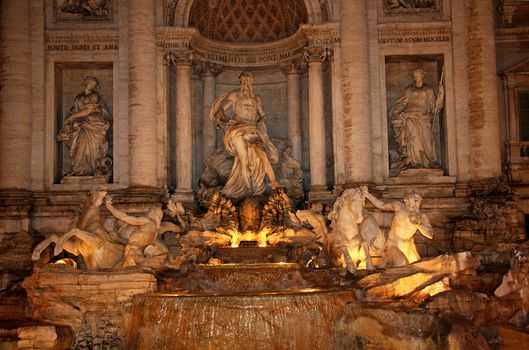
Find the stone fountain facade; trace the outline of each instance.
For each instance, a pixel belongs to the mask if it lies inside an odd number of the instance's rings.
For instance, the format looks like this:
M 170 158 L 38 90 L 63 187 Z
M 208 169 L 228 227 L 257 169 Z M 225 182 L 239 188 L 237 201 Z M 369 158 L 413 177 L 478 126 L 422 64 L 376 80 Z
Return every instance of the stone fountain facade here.
M 527 215 L 529 214 L 529 6 L 517 0 L 2 0 L 0 10 L 0 319 L 33 321 L 3 326 L 0 341 L 18 339 L 20 348 L 105 346 L 151 348 L 158 338 L 142 344 L 137 327 L 142 322 L 159 322 L 155 310 L 144 319 L 132 315 L 143 304 L 162 306 L 177 314 L 180 301 L 186 308 L 203 295 L 164 299 L 158 293 L 266 293 L 207 301 L 229 311 L 231 303 L 272 309 L 299 300 L 299 314 L 307 313 L 301 300 L 318 307 L 322 327 L 306 324 L 296 331 L 287 316 L 267 319 L 248 314 L 257 323 L 272 322 L 288 334 L 317 329 L 334 342 L 322 342 L 326 347 L 362 348 L 457 345 L 461 334 L 479 334 L 470 349 L 527 338 L 527 262 L 518 259 L 528 238 Z M 395 238 L 411 193 L 422 199 L 420 212 L 404 218 L 405 224 L 422 225 L 405 248 L 397 248 L 407 258 L 386 271 L 366 274 L 362 267 L 387 268 L 384 250 L 368 237 Z M 57 244 L 75 229 L 90 233 L 100 251 L 75 259 L 71 253 L 57 256 L 43 244 L 36 264 L 30 258 L 40 242 Z M 241 76 L 253 75 L 252 107 L 257 111 L 250 131 L 244 128 L 246 149 L 254 163 L 244 160 L 235 141 L 240 136 L 234 125 L 248 116 L 235 111 Z M 356 192 L 362 198 L 362 220 L 341 222 L 337 214 Z M 334 238 L 335 257 L 322 237 L 355 228 L 364 233 L 360 242 Z M 399 331 L 386 320 L 396 314 L 411 325 L 424 324 L 425 332 Z M 493 294 L 505 273 L 512 289 Z M 241 197 L 227 183 L 251 183 Z M 269 162 L 271 170 L 247 177 L 242 169 L 261 169 Z M 244 230 L 243 220 L 257 219 L 256 229 Z M 403 280 L 408 292 L 388 292 Z M 46 263 L 61 259 L 79 269 Z M 469 315 L 467 323 L 455 322 L 452 315 Z M 372 261 L 351 252 L 372 251 Z M 226 247 L 249 243 L 236 254 Z M 319 294 L 307 294 L 296 289 L 319 288 Z M 502 297 L 516 295 L 513 309 Z M 212 205 L 212 198 L 225 198 L 223 205 Z M 140 242 L 150 231 L 161 235 Z M 411 265 L 414 254 L 427 260 Z M 291 347 L 306 348 L 300 337 Z M 85 213 L 97 207 L 97 217 Z M 274 280 L 274 288 L 259 288 Z M 386 344 L 381 334 L 393 334 Z M 274 299 L 272 292 L 289 292 Z

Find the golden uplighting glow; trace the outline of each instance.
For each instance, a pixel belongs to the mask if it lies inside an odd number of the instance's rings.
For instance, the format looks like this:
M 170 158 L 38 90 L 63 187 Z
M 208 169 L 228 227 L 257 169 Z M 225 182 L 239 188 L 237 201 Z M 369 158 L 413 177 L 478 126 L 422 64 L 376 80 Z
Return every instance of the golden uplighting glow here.
M 257 233 L 250 231 L 241 232 L 236 229 L 228 229 L 224 232 L 231 237 L 231 247 L 234 248 L 239 247 L 241 241 L 256 241 L 259 247 L 267 247 L 267 238 L 269 234 L 274 230 L 266 226 Z
M 52 263 L 55 265 L 67 265 L 72 267 L 77 268 L 77 263 L 73 260 L 69 258 L 65 258 L 58 260 Z

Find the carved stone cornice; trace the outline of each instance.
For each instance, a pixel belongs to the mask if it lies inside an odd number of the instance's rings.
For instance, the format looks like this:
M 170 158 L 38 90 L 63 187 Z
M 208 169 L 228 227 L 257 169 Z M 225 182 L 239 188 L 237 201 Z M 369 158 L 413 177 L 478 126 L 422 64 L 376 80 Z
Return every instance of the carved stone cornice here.
M 529 27 L 522 27 L 518 28 L 502 28 L 496 30 L 495 38 L 496 42 L 510 42 L 529 41 Z
M 174 51 L 169 51 L 164 54 L 164 63 L 168 65 L 185 66 L 190 66 L 193 62 L 193 50 L 176 50 Z
M 166 50 L 170 51 L 175 49 L 180 50 L 191 49 L 190 42 L 195 35 L 199 35 L 197 30 L 193 28 L 167 27 L 158 27 L 156 35 L 157 46 Z
M 306 36 L 307 40 L 307 44 L 310 46 L 332 46 L 335 44 L 340 42 L 340 28 L 339 23 L 325 23 L 327 24 L 315 25 L 309 25 L 305 24 L 300 26 L 300 31 Z
M 274 41 L 257 44 L 222 42 L 203 37 L 195 28 L 162 27 L 157 28 L 157 46 L 166 52 L 176 52 L 182 50 L 193 50 L 194 61 L 199 61 L 211 63 L 226 67 L 264 67 L 277 66 L 295 59 L 303 58 L 305 46 L 330 48 L 340 41 L 338 23 L 328 23 L 320 25 L 302 25 L 296 33 L 286 38 Z M 171 62 L 173 57 L 169 53 L 166 57 L 166 61 Z
M 416 24 L 380 24 L 378 27 L 378 40 L 379 44 L 391 44 L 414 43 L 441 42 L 448 42 L 452 40 L 452 30 L 449 22 L 436 22 L 438 23 Z
M 304 57 L 306 61 L 310 64 L 311 63 L 319 62 L 320 63 L 324 62 L 328 57 L 328 49 L 325 47 L 306 47 L 308 48 L 304 48 Z

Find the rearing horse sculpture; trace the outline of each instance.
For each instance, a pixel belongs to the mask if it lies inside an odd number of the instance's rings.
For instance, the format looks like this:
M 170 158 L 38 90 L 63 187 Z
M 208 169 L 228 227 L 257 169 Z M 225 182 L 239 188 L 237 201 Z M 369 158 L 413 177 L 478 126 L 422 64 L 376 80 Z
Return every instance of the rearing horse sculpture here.
M 55 243 L 54 255 L 58 255 L 63 249 L 76 256 L 81 255 L 87 266 L 88 270 L 113 269 L 123 260 L 124 248 L 124 244 L 105 230 L 102 224 L 99 208 L 103 202 L 103 198 L 107 195 L 106 191 L 92 191 L 89 196 L 87 201 L 83 204 L 80 218 L 76 228 L 69 231 L 60 236 L 53 234 L 35 247 L 32 256 L 32 260 L 35 261 L 39 259 L 42 251 L 52 243 Z
M 371 257 L 371 247 L 382 252 L 386 239 L 384 233 L 379 227 L 376 221 L 370 214 L 364 213 L 365 197 L 364 192 L 361 188 L 347 189 L 336 201 L 333 208 L 328 217 L 331 222 L 330 249 L 334 256 L 343 257 L 345 266 L 349 272 L 354 273 L 359 265 L 364 262 L 368 270 L 374 269 Z

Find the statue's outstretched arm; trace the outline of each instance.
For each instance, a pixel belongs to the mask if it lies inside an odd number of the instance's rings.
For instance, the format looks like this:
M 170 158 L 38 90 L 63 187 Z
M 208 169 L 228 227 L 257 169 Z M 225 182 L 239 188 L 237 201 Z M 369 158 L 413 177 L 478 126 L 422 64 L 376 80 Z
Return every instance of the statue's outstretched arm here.
M 423 213 L 422 215 L 421 213 L 421 222 L 417 227 L 417 228 L 421 234 L 425 237 L 429 239 L 433 239 L 434 235 L 434 230 L 431 224 L 427 215 Z
M 366 193 L 365 196 L 376 208 L 382 211 L 394 211 L 398 208 L 395 208 L 395 203 L 393 202 L 384 202 L 378 199 L 369 193 Z
M 113 216 L 122 221 L 128 224 L 136 226 L 139 226 L 150 223 L 150 219 L 149 219 L 145 217 L 137 217 L 128 215 L 122 211 L 116 208 L 112 205 L 112 201 L 110 197 L 106 197 L 105 200 L 105 204 L 107 208 L 111 213 Z

